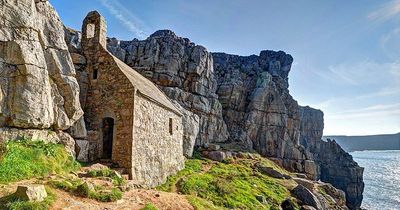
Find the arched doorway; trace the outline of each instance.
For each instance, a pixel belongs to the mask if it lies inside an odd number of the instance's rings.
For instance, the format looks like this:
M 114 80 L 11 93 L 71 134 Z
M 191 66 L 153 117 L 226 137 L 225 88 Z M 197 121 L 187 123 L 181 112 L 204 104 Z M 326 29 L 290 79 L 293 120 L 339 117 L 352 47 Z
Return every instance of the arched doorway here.
M 103 151 L 102 158 L 107 159 L 111 159 L 112 155 L 113 136 L 114 130 L 114 119 L 109 117 L 105 118 L 104 117 L 102 124 L 103 147 Z

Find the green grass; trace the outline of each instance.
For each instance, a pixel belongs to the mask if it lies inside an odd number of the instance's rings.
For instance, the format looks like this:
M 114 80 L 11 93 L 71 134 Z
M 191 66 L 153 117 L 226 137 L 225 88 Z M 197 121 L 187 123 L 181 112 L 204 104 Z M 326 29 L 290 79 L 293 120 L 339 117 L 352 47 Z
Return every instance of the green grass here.
M 127 182 L 121 177 L 119 177 L 117 176 L 115 171 L 108 168 L 104 168 L 102 169 L 96 170 L 92 170 L 88 171 L 88 175 L 91 177 L 108 177 L 112 179 L 114 185 L 121 186 Z
M 189 195 L 188 194 L 187 199 L 192 206 L 193 206 L 195 210 L 221 210 L 221 207 L 218 207 L 218 209 L 215 205 L 208 201 L 204 199 L 194 196 Z
M 101 186 L 97 185 L 94 186 L 94 189 L 90 189 L 87 185 L 83 185 L 84 182 L 80 179 L 76 179 L 68 180 L 64 179 L 62 180 L 54 180 L 49 182 L 50 185 L 55 188 L 70 192 L 79 196 L 88 198 L 96 200 L 102 202 L 113 202 L 121 199 L 123 195 L 123 193 L 117 188 L 105 189 Z
M 65 149 L 63 145 L 51 143 L 47 144 L 41 141 L 20 140 L 22 141 L 9 141 L 5 143 L 6 148 L 0 161 L 0 183 L 7 183 L 26 179 L 43 177 L 53 173 L 61 174 L 70 172 L 79 169 L 79 164 L 75 161 L 73 159 Z
M 163 184 L 157 187 L 157 190 L 166 191 L 166 192 L 170 192 L 174 191 L 174 188 L 176 184 L 179 179 L 188 175 L 200 172 L 202 168 L 202 165 L 207 163 L 206 161 L 199 159 L 188 159 L 185 164 L 185 168 L 177 173 L 176 175 L 168 177 L 166 182 Z
M 146 204 L 144 208 L 140 209 L 143 210 L 158 210 L 158 208 L 151 203 L 147 203 L 149 204 Z
M 55 195 L 50 189 L 46 188 L 47 193 L 48 195 L 43 202 L 34 202 L 22 201 L 15 197 L 13 194 L 2 198 L 0 198 L 0 209 L 15 210 L 45 210 L 49 209 L 52 204 L 55 200 Z
M 102 202 L 113 202 L 122 199 L 122 193 L 119 189 L 115 188 L 113 188 L 113 189 L 105 191 L 89 191 L 89 195 L 88 198 L 96 200 Z
M 253 167 L 256 163 L 275 168 L 285 174 L 289 172 L 282 169 L 272 162 L 272 161 L 260 157 L 253 159 L 235 159 L 231 160 L 227 163 L 213 162 L 209 160 L 199 159 L 191 159 L 187 160 L 185 168 L 176 175 L 169 177 L 166 183 L 158 187 L 159 190 L 177 192 L 188 195 L 188 201 L 197 209 L 219 209 L 223 208 L 234 209 L 278 209 L 283 200 L 290 196 L 290 193 L 286 186 L 293 181 L 275 179 L 260 173 Z M 267 202 L 263 203 L 257 200 L 257 196 L 263 196 Z

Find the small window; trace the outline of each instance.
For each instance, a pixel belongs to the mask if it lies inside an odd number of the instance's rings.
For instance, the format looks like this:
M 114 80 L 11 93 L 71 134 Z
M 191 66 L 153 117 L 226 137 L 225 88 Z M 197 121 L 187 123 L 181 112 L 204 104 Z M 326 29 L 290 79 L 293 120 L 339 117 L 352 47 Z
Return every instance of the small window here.
M 86 33 L 86 38 L 89 39 L 94 37 L 95 35 L 95 25 L 93 24 L 87 24 Z
M 97 79 L 98 77 L 98 70 L 96 69 L 94 70 L 93 71 L 93 79 Z
M 171 118 L 169 118 L 169 131 L 170 135 L 173 135 L 173 119 Z

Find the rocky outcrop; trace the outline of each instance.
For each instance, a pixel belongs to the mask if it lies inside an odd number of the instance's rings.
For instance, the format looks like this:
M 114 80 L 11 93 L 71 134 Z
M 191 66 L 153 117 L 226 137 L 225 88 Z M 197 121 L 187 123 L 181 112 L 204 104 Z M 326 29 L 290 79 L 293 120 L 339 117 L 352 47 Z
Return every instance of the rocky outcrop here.
M 303 146 L 314 155 L 314 159 L 318 164 L 320 168 L 319 178 L 323 181 L 330 183 L 337 188 L 343 190 L 346 194 L 346 201 L 347 205 L 351 210 L 360 207 L 363 197 L 364 184 L 363 179 L 363 168 L 359 166 L 353 159 L 351 155 L 346 152 L 334 141 L 329 140 L 325 141 L 321 140 L 323 131 L 323 115 L 322 111 L 307 107 L 301 107 L 301 132 L 300 141 Z
M 0 127 L 12 127 L 26 129 L 43 129 L 66 130 L 83 115 L 79 100 L 79 87 L 75 76 L 75 72 L 69 52 L 64 40 L 63 26 L 57 14 L 50 4 L 46 1 L 23 0 L 19 1 L 9 1 L 1 0 L 0 23 Z
M 214 61 L 214 67 L 218 81 L 218 85 L 217 92 L 223 108 L 223 116 L 228 128 L 231 141 L 245 143 L 250 149 L 254 149 L 259 153 L 265 156 L 273 158 L 282 165 L 291 170 L 305 173 L 311 178 L 316 179 L 318 167 L 313 162 L 312 155 L 299 144 L 300 130 L 300 113 L 298 104 L 290 95 L 288 89 L 288 76 L 293 60 L 291 56 L 283 52 L 266 51 L 262 51 L 259 56 L 254 55 L 250 56 L 243 56 L 231 55 L 223 53 L 213 53 Z
M 344 192 L 335 188 L 331 185 L 323 182 L 312 181 L 305 179 L 293 178 L 299 184 L 291 190 L 291 194 L 299 200 L 303 208 L 306 209 L 310 207 L 317 210 L 347 210 L 346 204 L 346 200 Z
M 338 145 L 331 142 L 325 142 L 321 140 L 324 126 L 322 111 L 313 109 L 309 107 L 302 107 L 290 96 L 288 88 L 288 76 L 293 60 L 291 56 L 281 51 L 277 52 L 271 51 L 262 51 L 259 56 L 240 56 L 221 53 L 213 53 L 214 67 L 217 77 L 218 85 L 217 92 L 223 108 L 223 115 L 232 141 L 244 143 L 261 154 L 273 159 L 289 170 L 297 172 L 306 173 L 309 178 L 318 179 L 331 183 L 336 187 L 346 192 L 347 204 L 352 210 L 361 205 L 363 188 L 362 173 L 363 169 L 354 162 L 349 154 L 345 153 Z

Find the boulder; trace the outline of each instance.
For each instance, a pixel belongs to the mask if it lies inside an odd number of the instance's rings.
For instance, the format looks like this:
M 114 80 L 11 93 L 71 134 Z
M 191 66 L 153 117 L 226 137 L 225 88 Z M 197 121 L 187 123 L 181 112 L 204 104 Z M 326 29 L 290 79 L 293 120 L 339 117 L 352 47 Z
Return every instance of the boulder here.
M 293 199 L 288 198 L 284 200 L 281 204 L 281 206 L 282 210 L 293 210 L 297 209 L 294 207 L 296 206 L 292 200 Z
M 233 156 L 231 152 L 221 151 L 204 151 L 202 152 L 203 156 L 204 156 L 212 160 L 221 162 L 229 158 L 232 158 Z
M 307 179 L 301 178 L 293 178 L 293 179 L 296 183 L 305 187 L 309 190 L 311 191 L 315 191 L 314 190 L 316 184 L 312 181 Z
M 261 203 L 263 204 L 267 204 L 268 203 L 266 197 L 262 195 L 256 195 L 256 199 Z
M 304 206 L 301 206 L 300 210 L 318 210 L 314 208 L 314 207 L 306 205 L 302 205 Z
M 293 196 L 300 200 L 303 204 L 312 206 L 317 209 L 319 210 L 323 209 L 322 208 L 320 201 L 318 199 L 310 190 L 303 186 L 299 184 L 290 192 L 294 195 Z
M 284 179 L 284 178 L 288 176 L 286 176 L 280 172 L 276 170 L 271 167 L 261 166 L 263 165 L 257 164 L 256 166 L 257 170 L 261 172 L 261 173 L 274 178 L 280 179 Z
M 38 202 L 45 201 L 43 200 L 47 197 L 47 193 L 45 189 L 44 185 L 23 185 L 17 187 L 17 191 L 14 194 L 17 198 L 24 201 Z

